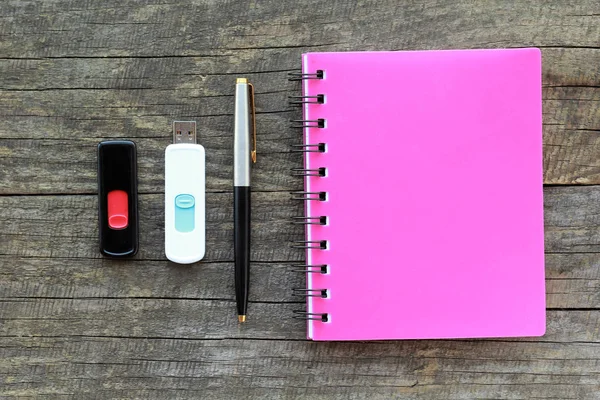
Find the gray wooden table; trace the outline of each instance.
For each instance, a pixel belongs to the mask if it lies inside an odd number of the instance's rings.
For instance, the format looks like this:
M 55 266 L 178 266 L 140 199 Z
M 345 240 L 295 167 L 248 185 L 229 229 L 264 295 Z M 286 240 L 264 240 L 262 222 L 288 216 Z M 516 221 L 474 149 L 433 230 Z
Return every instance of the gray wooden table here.
M 600 4 L 596 0 L 527 2 L 447 0 L 412 2 L 354 1 L 62 0 L 1 0 L 0 5 L 0 399 L 160 399 L 237 398 L 472 399 L 600 399 L 600 72 Z M 288 120 L 300 112 L 287 106 L 287 95 L 298 94 L 299 87 L 286 80 L 287 72 L 299 67 L 301 52 L 315 51 L 523 47 L 540 46 L 543 56 L 545 206 L 548 328 L 544 338 L 350 343 L 315 343 L 306 341 L 304 323 L 291 319 L 292 311 L 303 307 L 289 289 L 305 284 L 303 276 L 290 272 L 292 263 L 303 262 L 303 254 L 289 247 L 287 241 L 302 237 L 302 230 L 289 224 L 289 217 L 301 214 L 301 206 L 290 200 L 289 192 L 300 189 L 303 183 L 288 172 L 302 162 L 288 147 L 300 141 L 299 133 L 288 128 Z M 170 123 L 177 118 L 198 120 L 200 142 L 207 148 L 207 252 L 205 261 L 191 267 L 171 264 L 165 260 L 163 240 L 163 153 L 171 138 Z M 249 321 L 239 327 L 234 307 L 232 235 L 232 145 L 234 81 L 239 75 L 252 79 L 258 92 L 258 162 L 254 171 L 254 242 Z M 96 143 L 110 138 L 130 138 L 138 144 L 141 233 L 139 254 L 130 261 L 101 259 L 97 242 Z

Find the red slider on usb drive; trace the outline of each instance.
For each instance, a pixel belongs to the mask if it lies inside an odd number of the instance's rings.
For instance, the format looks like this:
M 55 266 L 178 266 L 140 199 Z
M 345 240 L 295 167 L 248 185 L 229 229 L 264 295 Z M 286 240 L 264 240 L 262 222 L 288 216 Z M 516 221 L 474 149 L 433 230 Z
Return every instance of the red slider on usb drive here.
M 128 197 L 127 192 L 120 190 L 113 190 L 108 193 L 108 222 L 109 228 L 117 230 L 124 229 L 128 226 Z

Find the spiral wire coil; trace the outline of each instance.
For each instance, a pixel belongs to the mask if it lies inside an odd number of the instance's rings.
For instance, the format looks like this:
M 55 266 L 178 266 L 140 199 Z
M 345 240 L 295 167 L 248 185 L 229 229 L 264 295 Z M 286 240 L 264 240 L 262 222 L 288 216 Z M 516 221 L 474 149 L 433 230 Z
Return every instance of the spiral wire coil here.
M 325 103 L 325 94 L 316 95 L 290 96 L 289 101 L 290 106 L 303 106 L 307 104 L 319 105 Z M 307 250 L 326 250 L 328 246 L 327 240 L 299 240 L 292 242 L 292 248 Z M 321 129 L 326 127 L 326 119 L 320 118 L 311 120 L 305 119 L 291 120 L 290 128 L 299 129 L 312 128 Z M 295 191 L 291 193 L 293 200 L 305 201 L 324 201 L 328 198 L 326 192 Z M 294 288 L 292 295 L 307 298 L 329 298 L 328 289 Z M 318 274 L 329 274 L 329 265 L 315 265 L 297 264 L 292 266 L 292 272 Z M 317 143 L 313 144 L 296 144 L 292 145 L 291 151 L 295 153 L 323 153 L 327 150 L 325 143 Z M 304 73 L 300 70 L 288 73 L 288 80 L 293 81 L 315 80 L 324 79 L 324 70 L 318 70 L 313 73 Z M 298 216 L 291 219 L 291 224 L 307 225 L 327 225 L 328 221 L 327 216 Z M 327 171 L 325 167 L 308 169 L 304 168 L 292 168 L 292 175 L 305 177 L 326 177 Z M 294 318 L 314 321 L 329 322 L 329 313 L 315 313 L 303 311 L 294 311 Z

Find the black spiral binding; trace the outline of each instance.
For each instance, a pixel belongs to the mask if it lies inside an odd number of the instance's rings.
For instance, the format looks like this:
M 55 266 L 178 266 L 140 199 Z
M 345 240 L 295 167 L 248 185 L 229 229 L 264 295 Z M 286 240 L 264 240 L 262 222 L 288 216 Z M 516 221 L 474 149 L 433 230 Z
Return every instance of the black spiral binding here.
M 314 104 L 323 104 L 325 100 L 323 94 L 317 94 L 319 95 L 311 96 L 289 96 L 289 104 L 291 105 Z
M 330 316 L 326 313 L 311 313 L 297 310 L 293 312 L 295 313 L 294 318 L 298 319 L 309 320 L 319 321 L 324 322 L 328 322 Z
M 328 266 L 324 264 L 320 265 L 313 265 L 297 264 L 292 266 L 292 267 L 296 268 L 292 270 L 292 272 L 303 273 L 312 273 L 327 274 L 328 272 Z
M 325 103 L 325 94 L 319 94 L 308 96 L 289 96 L 289 102 L 290 106 L 302 106 L 306 104 L 312 104 L 316 105 Z M 307 201 L 325 201 L 327 197 L 327 192 L 317 192 L 297 191 L 292 193 L 292 200 Z M 326 120 L 321 118 L 312 120 L 301 119 L 297 120 L 291 120 L 291 127 L 300 129 L 309 128 L 323 129 L 326 125 Z M 311 241 L 305 240 L 292 241 L 292 248 L 301 249 L 322 250 L 327 249 L 328 244 L 326 240 Z M 304 144 L 292 145 L 291 151 L 297 153 L 323 153 L 327 150 L 324 142 L 314 144 Z M 327 216 L 300 216 L 292 218 L 292 224 L 309 225 L 326 225 L 328 221 Z M 317 289 L 293 288 L 293 296 L 323 298 L 328 298 L 328 289 Z M 292 169 L 292 176 L 313 177 L 326 177 L 327 171 L 325 167 L 313 168 L 315 169 L 297 168 Z M 318 70 L 313 73 L 304 73 L 300 71 L 290 72 L 287 78 L 291 81 L 301 81 L 311 79 L 324 79 L 324 70 Z M 323 274 L 329 273 L 329 267 L 325 265 L 293 265 L 293 272 Z M 315 321 L 328 322 L 330 316 L 326 313 L 312 313 L 304 311 L 294 311 L 294 318 Z
M 301 217 L 292 217 L 292 224 L 313 225 L 326 225 L 327 223 L 327 216 L 307 217 L 299 216 Z
M 328 297 L 328 293 L 327 289 L 308 289 L 294 288 L 293 291 L 293 296 L 312 297 L 326 298 Z
M 288 80 L 291 81 L 301 81 L 309 79 L 323 79 L 324 75 L 324 74 L 323 70 L 318 70 L 314 73 L 304 73 L 300 70 L 296 70 L 298 71 L 293 71 L 288 73 Z
M 325 192 L 314 192 L 298 191 L 296 192 L 291 192 L 293 201 L 294 200 L 313 201 L 325 201 L 327 198 L 327 193 Z
M 326 147 L 325 143 L 319 143 L 315 144 L 299 144 L 291 145 L 291 151 L 294 152 L 306 153 L 307 152 L 316 152 L 323 153 L 326 151 Z
M 328 248 L 326 240 L 311 241 L 303 240 L 301 241 L 292 241 L 292 248 L 301 249 L 307 250 L 306 249 L 324 250 Z
M 290 128 L 324 128 L 325 126 L 325 119 L 319 118 L 321 119 L 311 120 L 307 120 L 303 119 L 299 120 L 293 120 L 289 121 L 291 122 Z
M 292 173 L 292 176 L 315 176 L 322 177 L 326 176 L 326 168 L 322 167 L 320 168 L 315 169 L 293 168 L 291 169 Z

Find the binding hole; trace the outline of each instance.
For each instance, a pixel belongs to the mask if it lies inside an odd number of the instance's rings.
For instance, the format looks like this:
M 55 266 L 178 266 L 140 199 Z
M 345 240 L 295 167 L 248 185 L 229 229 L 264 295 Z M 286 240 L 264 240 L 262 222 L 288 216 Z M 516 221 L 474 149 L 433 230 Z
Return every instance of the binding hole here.
M 327 218 L 326 216 L 322 216 L 320 217 L 319 218 L 319 224 L 322 225 L 327 225 Z
M 329 322 L 329 318 L 328 313 L 327 315 L 326 313 L 321 315 L 321 322 L 325 322 L 323 323 Z
M 317 104 L 324 104 L 325 100 L 325 96 L 322 94 L 317 94 L 316 100 L 317 98 Z
M 327 199 L 327 193 L 325 192 L 319 192 L 319 201 L 326 201 Z
M 326 175 L 326 169 L 325 167 L 322 167 L 318 168 L 318 175 L 321 177 L 325 177 Z
M 321 240 L 323 241 L 320 241 L 319 245 L 320 249 L 324 250 L 327 249 L 327 241 L 325 240 Z
M 317 120 L 317 127 L 320 128 L 325 128 L 325 119 L 320 118 L 318 119 Z
M 317 70 L 316 73 L 317 78 L 319 79 L 323 79 L 324 75 L 324 74 L 323 70 Z
M 321 269 L 321 274 L 327 274 L 329 272 L 328 265 L 322 265 L 320 269 Z

